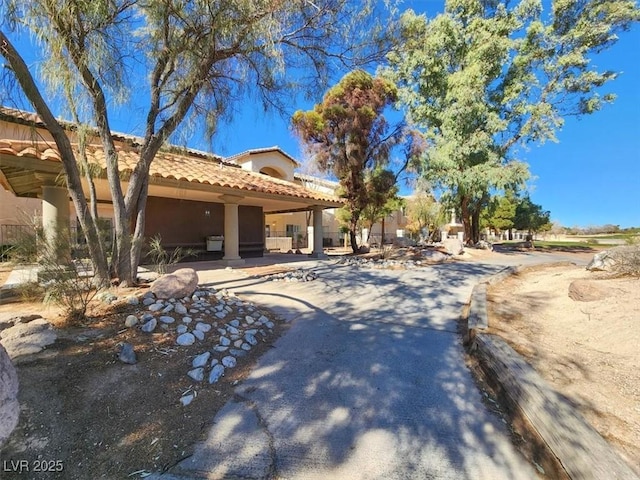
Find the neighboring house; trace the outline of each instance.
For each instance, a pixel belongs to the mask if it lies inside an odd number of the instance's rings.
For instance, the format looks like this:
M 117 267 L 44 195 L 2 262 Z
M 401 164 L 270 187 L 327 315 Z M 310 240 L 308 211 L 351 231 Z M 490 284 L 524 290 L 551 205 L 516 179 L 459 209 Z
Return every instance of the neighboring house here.
M 224 253 L 219 254 L 227 264 L 240 264 L 243 257 L 262 255 L 265 248 L 266 215 L 294 212 L 311 212 L 316 242 L 311 254 L 316 257 L 322 256 L 322 238 L 323 210 L 341 206 L 341 201 L 332 194 L 306 188 L 293 180 L 293 171 L 298 162 L 276 147 L 246 152 L 226 161 L 220 157 L 189 149 L 169 147 L 160 151 L 151 165 L 146 218 L 145 237 L 161 234 L 163 246 L 169 248 L 180 246 L 207 249 L 207 237 L 224 236 Z M 0 107 L 0 185 L 18 198 L 38 198 L 42 200 L 42 221 L 45 229 L 53 229 L 57 225 L 73 223 L 75 217 L 63 179 L 62 164 L 55 144 L 37 115 Z M 101 168 L 95 179 L 100 216 L 108 219 L 113 217 L 102 147 L 97 136 L 88 140 L 87 160 Z M 126 178 L 137 162 L 140 139 L 114 133 L 123 188 L 127 187 Z M 70 127 L 67 133 L 74 147 L 77 140 Z

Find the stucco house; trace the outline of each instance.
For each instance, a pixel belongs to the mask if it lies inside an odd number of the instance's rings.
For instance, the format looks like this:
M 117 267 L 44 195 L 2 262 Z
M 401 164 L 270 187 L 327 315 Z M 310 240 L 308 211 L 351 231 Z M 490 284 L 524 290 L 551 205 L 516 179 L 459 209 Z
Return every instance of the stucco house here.
M 308 188 L 295 180 L 293 172 L 298 163 L 277 147 L 248 151 L 228 159 L 195 150 L 168 146 L 159 152 L 151 166 L 146 218 L 145 237 L 161 234 L 164 247 L 185 246 L 212 250 L 217 248 L 216 242 L 207 243 L 207 237 L 224 237 L 221 258 L 226 264 L 242 264 L 244 257 L 262 255 L 265 248 L 266 216 L 300 212 L 310 212 L 313 228 L 312 257 L 323 257 L 322 240 L 323 210 L 339 207 L 342 202 L 332 193 Z M 13 196 L 2 195 L 3 204 L 7 198 L 38 199 L 42 206 L 42 221 L 45 229 L 75 223 L 75 215 L 66 190 L 60 157 L 55 144 L 37 115 L 13 109 L 0 108 L 0 185 Z M 100 216 L 107 220 L 113 217 L 102 147 L 97 136 L 88 140 L 87 160 L 99 167 L 95 181 Z M 127 177 L 137 161 L 140 140 L 129 135 L 114 134 L 124 190 L 127 186 Z M 78 139 L 70 125 L 67 133 L 74 147 Z

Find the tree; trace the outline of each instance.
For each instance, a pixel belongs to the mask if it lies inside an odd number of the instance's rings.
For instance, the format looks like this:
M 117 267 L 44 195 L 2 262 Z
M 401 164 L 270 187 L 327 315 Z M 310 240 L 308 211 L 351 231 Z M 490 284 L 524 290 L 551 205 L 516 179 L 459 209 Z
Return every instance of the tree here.
M 340 181 L 340 195 L 345 199 L 348 216 L 350 238 L 353 252 L 357 253 L 359 249 L 356 238 L 357 227 L 363 211 L 371 202 L 371 191 L 366 184 L 376 170 L 383 171 L 388 164 L 392 148 L 406 140 L 406 160 L 400 170 L 404 169 L 415 155 L 420 142 L 413 142 L 401 123 L 390 127 L 382 113 L 396 100 L 397 91 L 393 82 L 371 75 L 363 70 L 354 70 L 346 75 L 325 94 L 322 103 L 316 104 L 313 110 L 295 112 L 292 120 L 293 128 L 304 143 L 321 170 L 332 173 Z
M 518 203 L 516 207 L 514 221 L 514 227 L 519 230 L 525 230 L 529 233 L 532 247 L 534 242 L 533 238 L 534 234 L 541 231 L 547 231 L 551 229 L 552 225 L 550 221 L 550 212 L 542 210 L 541 206 L 533 203 L 528 195 L 525 195 Z
M 616 77 L 615 72 L 598 70 L 590 61 L 590 57 L 611 46 L 617 39 L 616 33 L 627 29 L 640 18 L 639 11 L 632 0 L 562 0 L 554 2 L 550 13 L 544 12 L 541 0 L 524 0 L 514 3 L 498 0 L 446 0 L 444 12 L 431 20 L 407 11 L 401 19 L 401 40 L 388 58 L 390 66 L 383 74 L 398 84 L 400 101 L 406 106 L 410 120 L 422 129 L 428 144 L 423 157 L 423 173 L 436 186 L 447 190 L 456 202 L 464 223 L 466 240 L 475 243 L 479 238 L 479 215 L 491 189 L 515 188 L 528 178 L 528 166 L 516 158 L 519 148 L 530 142 L 556 141 L 555 134 L 562 126 L 564 116 L 593 113 L 615 98 L 610 94 L 600 95 L 601 87 Z
M 493 196 L 489 204 L 484 210 L 485 216 L 481 219 L 484 226 L 494 229 L 499 233 L 500 232 L 510 230 L 514 227 L 514 220 L 516 209 L 517 199 L 514 194 L 509 194 L 502 196 Z
M 400 206 L 401 200 L 397 195 L 398 189 L 396 182 L 396 176 L 390 170 L 380 169 L 376 169 L 368 175 L 365 181 L 365 186 L 368 202 L 362 211 L 361 217 L 366 224 L 369 232 L 366 241 L 368 244 L 373 225 L 379 221 L 384 219 Z M 384 230 L 382 233 L 384 239 Z
M 444 210 L 442 207 L 431 194 L 424 191 L 419 191 L 407 199 L 407 212 L 408 222 L 407 229 L 418 235 L 419 241 L 432 241 L 434 234 L 440 226 L 447 222 L 444 218 Z
M 46 61 L 41 69 L 53 90 L 63 94 L 68 108 L 79 123 L 94 127 L 99 135 L 106 158 L 106 170 L 114 211 L 115 242 L 111 269 L 124 285 L 134 283 L 142 247 L 150 166 L 160 148 L 189 120 L 204 119 L 209 133 L 213 133 L 219 119 L 231 113 L 235 105 L 250 89 L 262 99 L 265 106 L 280 108 L 291 93 L 323 82 L 337 65 L 352 65 L 376 55 L 381 44 L 380 29 L 373 24 L 372 1 L 353 4 L 347 0 L 268 2 L 193 0 L 94 0 L 34 1 L 3 0 L 7 13 L 5 26 L 32 34 L 45 52 Z M 101 271 L 106 263 L 106 255 L 96 233 L 96 221 L 84 199 L 77 162 L 82 153 L 73 149 L 28 68 L 3 27 L 0 33 L 1 54 L 6 58 L 22 91 L 54 137 L 62 157 L 67 184 L 90 247 L 94 267 Z M 144 132 L 139 150 L 139 161 L 128 176 L 128 187 L 124 192 L 120 181 L 117 150 L 111 135 L 110 108 L 130 107 L 132 102 L 124 103 L 131 89 L 141 90 L 148 95 Z M 358 35 L 364 23 L 369 26 L 366 38 Z M 286 75 L 287 70 L 305 71 L 305 75 Z

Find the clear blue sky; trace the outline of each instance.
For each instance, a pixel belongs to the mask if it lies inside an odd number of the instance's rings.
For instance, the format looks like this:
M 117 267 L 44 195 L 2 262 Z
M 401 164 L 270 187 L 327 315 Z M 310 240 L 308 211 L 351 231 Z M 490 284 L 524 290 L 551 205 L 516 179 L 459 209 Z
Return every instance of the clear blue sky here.
M 618 79 L 608 85 L 605 92 L 614 92 L 619 96 L 614 104 L 595 114 L 580 119 L 568 118 L 564 127 L 558 134 L 559 143 L 547 143 L 542 146 L 534 146 L 520 157 L 529 163 L 533 179 L 530 183 L 531 199 L 551 212 L 551 218 L 566 226 L 580 226 L 616 224 L 622 227 L 640 226 L 640 29 L 637 25 L 631 32 L 623 33 L 615 46 L 591 60 L 599 67 L 621 72 Z M 303 160 L 303 154 L 298 141 L 292 134 L 289 127 L 289 119 L 263 112 L 261 106 L 248 100 L 239 110 L 231 123 L 221 124 L 212 146 L 200 138 L 194 137 L 188 142 L 190 147 L 208 150 L 226 156 L 250 149 L 277 145 L 296 158 Z M 112 128 L 125 133 L 141 134 L 144 123 L 144 113 L 128 110 L 112 116 Z M 406 0 L 404 5 L 433 16 L 443 9 L 444 0 Z M 291 102 L 290 111 L 313 108 L 313 102 Z M 37 56 L 34 51 L 23 51 L 26 43 L 24 38 L 16 44 L 28 61 Z M 318 92 L 317 102 L 321 101 L 324 92 Z

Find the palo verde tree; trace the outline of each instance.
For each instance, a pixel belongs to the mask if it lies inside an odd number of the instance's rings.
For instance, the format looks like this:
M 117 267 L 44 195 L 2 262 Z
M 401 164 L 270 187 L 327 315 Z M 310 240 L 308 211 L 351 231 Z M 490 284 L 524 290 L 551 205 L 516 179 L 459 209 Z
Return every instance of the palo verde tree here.
M 401 40 L 388 58 L 389 66 L 384 75 L 397 83 L 400 101 L 406 106 L 409 119 L 423 131 L 428 144 L 423 157 L 423 173 L 435 186 L 447 191 L 457 205 L 463 221 L 467 241 L 478 242 L 480 212 L 487 203 L 490 190 L 520 187 L 528 176 L 528 166 L 517 158 L 521 147 L 528 143 L 554 141 L 565 116 L 591 114 L 615 98 L 612 94 L 601 95 L 603 86 L 617 77 L 615 72 L 599 70 L 589 59 L 616 42 L 618 32 L 626 30 L 640 18 L 639 12 L 633 0 L 553 0 L 550 11 L 544 11 L 542 0 L 521 0 L 514 2 L 499 0 L 446 0 L 444 13 L 430 19 L 408 10 L 401 19 Z
M 399 171 L 404 170 L 415 156 L 419 145 L 407 131 L 402 122 L 391 126 L 384 117 L 384 110 L 397 100 L 397 91 L 393 82 L 371 75 L 363 70 L 354 70 L 346 75 L 325 94 L 322 103 L 316 104 L 313 110 L 295 112 L 292 121 L 294 130 L 304 143 L 320 169 L 333 174 L 340 182 L 340 196 L 345 199 L 351 244 L 354 254 L 359 251 L 356 236 L 357 228 L 363 211 L 369 204 L 379 200 L 370 198 L 377 188 L 367 188 L 367 182 L 374 178 L 386 182 L 392 177 L 394 186 L 397 174 L 383 173 L 389 164 L 392 148 L 405 143 L 405 160 Z
M 87 239 L 95 269 L 104 284 L 112 273 L 125 285 L 134 283 L 142 247 L 150 166 L 161 147 L 179 132 L 180 127 L 198 122 L 207 126 L 208 134 L 213 132 L 219 119 L 229 114 L 249 90 L 262 99 L 265 107 L 283 108 L 283 100 L 295 92 L 319 88 L 337 66 L 350 68 L 377 55 L 383 36 L 375 25 L 374 1 L 325 0 L 257 1 L 235 0 L 59 0 L 0 0 L 4 18 L 0 32 L 0 50 L 21 90 L 52 134 L 62 157 L 66 183 Z M 114 214 L 115 242 L 110 273 L 106 269 L 107 261 L 97 233 L 97 222 L 81 188 L 81 145 L 71 145 L 41 90 L 43 84 L 34 78 L 38 72 L 51 90 L 62 95 L 76 122 L 94 128 L 103 146 Z M 138 149 L 139 159 L 134 168 L 126 173 L 127 187 L 123 189 L 117 151 L 111 132 L 112 113 L 117 108 L 143 110 L 144 129 Z M 43 52 L 42 68 L 37 72 L 31 71 L 11 41 L 13 33 L 29 33 Z

